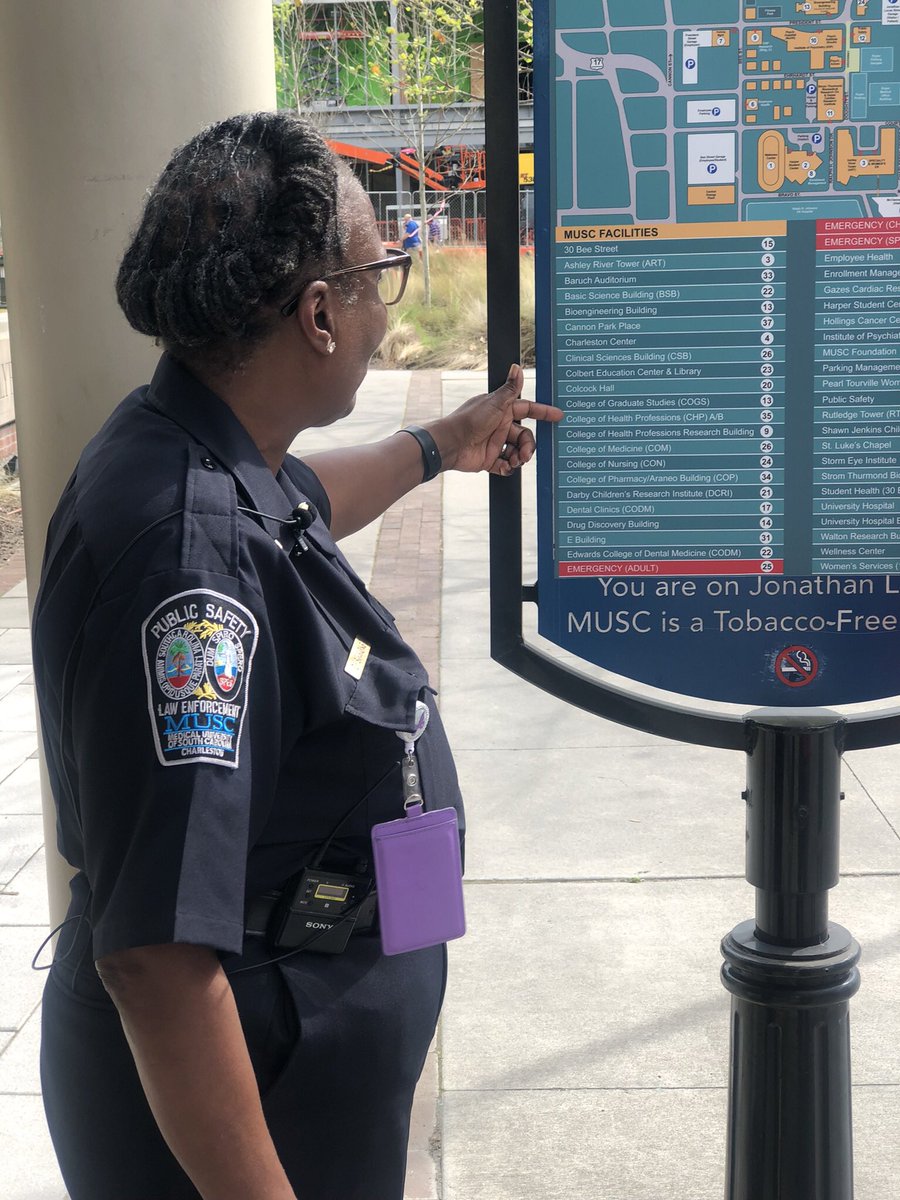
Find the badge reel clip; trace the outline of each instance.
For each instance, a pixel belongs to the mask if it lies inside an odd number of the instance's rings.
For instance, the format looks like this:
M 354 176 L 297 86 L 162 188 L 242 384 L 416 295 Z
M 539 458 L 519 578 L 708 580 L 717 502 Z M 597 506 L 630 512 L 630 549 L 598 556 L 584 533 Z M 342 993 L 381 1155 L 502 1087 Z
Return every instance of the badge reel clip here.
M 417 705 L 415 730 L 396 733 L 404 743 L 404 759 L 401 765 L 405 817 L 376 825 L 371 829 L 382 948 L 386 955 L 395 955 L 441 944 L 464 935 L 465 931 L 460 845 L 457 813 L 452 807 L 425 812 L 416 746 L 428 723 L 429 709 L 421 701 Z

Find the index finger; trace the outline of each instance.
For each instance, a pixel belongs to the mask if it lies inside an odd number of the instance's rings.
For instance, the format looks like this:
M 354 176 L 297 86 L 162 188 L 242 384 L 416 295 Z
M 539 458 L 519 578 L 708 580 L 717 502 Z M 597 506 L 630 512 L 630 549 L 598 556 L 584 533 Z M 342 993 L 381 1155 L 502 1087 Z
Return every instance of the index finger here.
M 556 407 L 542 403 L 527 401 L 519 399 L 512 404 L 513 420 L 532 419 L 557 423 L 565 416 L 563 411 Z

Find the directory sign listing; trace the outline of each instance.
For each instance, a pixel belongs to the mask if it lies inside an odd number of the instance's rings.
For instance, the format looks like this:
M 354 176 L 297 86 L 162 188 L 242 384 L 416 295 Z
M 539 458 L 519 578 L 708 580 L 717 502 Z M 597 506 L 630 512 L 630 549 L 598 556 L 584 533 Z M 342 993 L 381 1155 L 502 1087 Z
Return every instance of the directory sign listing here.
M 540 475 L 540 631 L 556 643 L 619 674 L 685 694 L 752 704 L 814 705 L 856 702 L 895 694 L 900 584 L 900 5 L 887 0 L 815 0 L 769 5 L 723 0 L 543 0 L 535 15 L 546 20 L 546 51 L 538 65 L 538 152 L 546 167 L 538 272 L 551 300 L 540 343 L 539 378 L 567 418 L 544 438 Z

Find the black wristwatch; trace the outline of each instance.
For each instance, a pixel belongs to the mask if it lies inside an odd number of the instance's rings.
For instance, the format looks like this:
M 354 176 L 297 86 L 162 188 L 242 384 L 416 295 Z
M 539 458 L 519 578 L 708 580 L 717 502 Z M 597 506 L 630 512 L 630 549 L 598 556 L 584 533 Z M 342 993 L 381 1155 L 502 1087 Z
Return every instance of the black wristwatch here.
M 412 425 L 404 427 L 401 431 L 410 434 L 418 443 L 422 453 L 424 472 L 422 482 L 427 482 L 435 478 L 440 472 L 442 468 L 442 459 L 436 443 L 430 434 L 424 429 L 417 426 Z

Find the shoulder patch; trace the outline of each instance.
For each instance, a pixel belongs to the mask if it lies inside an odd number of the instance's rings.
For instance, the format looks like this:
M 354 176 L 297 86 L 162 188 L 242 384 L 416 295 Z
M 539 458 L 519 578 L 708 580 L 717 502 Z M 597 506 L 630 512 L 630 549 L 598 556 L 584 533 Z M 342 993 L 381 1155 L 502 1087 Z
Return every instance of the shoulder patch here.
M 210 590 L 200 589 L 175 594 L 156 606 L 142 625 L 142 643 L 150 719 L 158 758 L 164 767 L 204 761 L 237 769 L 241 731 L 249 695 L 251 667 L 258 639 L 258 623 L 251 612 L 232 598 Z

